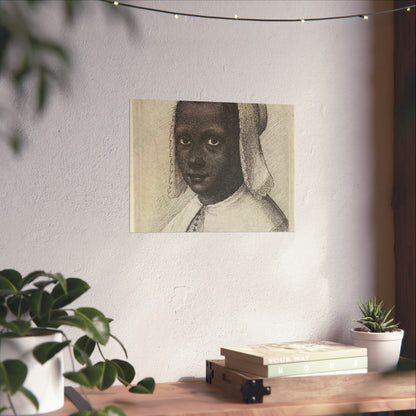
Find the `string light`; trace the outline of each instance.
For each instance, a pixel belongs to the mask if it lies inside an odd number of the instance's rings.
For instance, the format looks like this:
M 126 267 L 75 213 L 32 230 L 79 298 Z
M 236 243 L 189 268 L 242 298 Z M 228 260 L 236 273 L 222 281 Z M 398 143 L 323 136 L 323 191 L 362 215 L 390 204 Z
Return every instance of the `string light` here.
M 416 5 L 406 6 L 398 8 L 363 14 L 356 14 L 337 16 L 306 18 L 286 19 L 272 18 L 268 19 L 264 18 L 242 18 L 235 14 L 234 17 L 219 16 L 195 14 L 158 9 L 110 0 L 99 0 L 107 3 L 156 13 L 175 15 L 174 16 L 176 20 L 180 16 L 198 18 L 220 20 L 234 20 L 256 22 L 303 22 L 322 21 L 346 19 L 359 18 L 367 20 L 372 16 L 382 14 L 398 12 L 404 10 L 408 12 L 412 9 L 416 7 Z

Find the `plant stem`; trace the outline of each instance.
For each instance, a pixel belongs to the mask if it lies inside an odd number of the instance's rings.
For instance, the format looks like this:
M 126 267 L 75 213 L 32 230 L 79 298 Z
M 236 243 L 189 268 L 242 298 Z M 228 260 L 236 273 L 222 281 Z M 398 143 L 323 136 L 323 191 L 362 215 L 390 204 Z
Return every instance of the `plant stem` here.
M 21 309 L 22 299 L 20 296 L 18 309 L 18 313 L 17 317 L 19 321 L 20 320 L 21 314 Z
M 11 397 L 9 393 L 7 393 L 7 395 L 9 403 L 14 415 L 17 416 L 17 412 L 16 412 L 15 408 L 11 399 Z
M 73 371 L 75 372 L 76 371 L 75 367 L 75 363 L 71 350 L 71 345 L 69 344 L 68 346 L 69 350 L 69 354 Z M 87 395 L 83 386 L 81 385 L 80 384 L 80 388 L 83 395 L 90 406 L 91 409 L 94 409 Z M 65 333 L 62 331 L 58 331 L 62 334 L 66 341 L 68 341 L 69 340 Z
M 104 361 L 106 361 L 106 359 L 103 353 L 102 352 L 102 351 L 99 344 L 97 342 L 97 347 L 100 354 Z

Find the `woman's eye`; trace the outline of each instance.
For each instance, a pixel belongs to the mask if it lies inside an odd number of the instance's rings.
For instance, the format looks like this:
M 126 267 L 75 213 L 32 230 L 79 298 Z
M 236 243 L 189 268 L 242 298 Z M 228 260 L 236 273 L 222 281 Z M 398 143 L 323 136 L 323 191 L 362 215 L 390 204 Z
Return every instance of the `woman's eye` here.
M 191 141 L 186 137 L 179 137 L 178 141 L 179 141 L 180 144 L 186 146 L 190 145 Z
M 211 146 L 218 146 L 220 144 L 220 140 L 216 138 L 212 137 L 214 138 L 209 138 L 208 140 L 208 144 Z

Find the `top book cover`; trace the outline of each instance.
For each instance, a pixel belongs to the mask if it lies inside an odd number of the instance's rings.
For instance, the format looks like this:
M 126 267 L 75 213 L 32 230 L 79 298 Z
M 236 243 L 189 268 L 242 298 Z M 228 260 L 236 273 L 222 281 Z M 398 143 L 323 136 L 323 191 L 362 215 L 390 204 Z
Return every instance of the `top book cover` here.
M 310 361 L 352 357 L 367 356 L 367 349 L 365 348 L 328 341 L 322 341 L 312 342 L 301 341 L 297 342 L 263 344 L 225 347 L 221 348 L 221 354 L 226 357 L 232 357 L 249 362 L 262 365 L 281 364 L 285 363 Z

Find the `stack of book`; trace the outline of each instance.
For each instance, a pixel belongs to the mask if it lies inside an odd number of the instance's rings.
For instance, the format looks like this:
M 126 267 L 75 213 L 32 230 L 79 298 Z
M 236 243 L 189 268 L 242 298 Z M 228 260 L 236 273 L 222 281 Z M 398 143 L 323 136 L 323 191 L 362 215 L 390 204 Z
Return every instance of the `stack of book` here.
M 263 377 L 277 377 L 344 374 L 367 373 L 367 349 L 328 341 L 320 341 L 318 342 L 297 342 L 273 344 L 264 344 L 227 347 L 221 348 L 221 353 L 225 358 L 225 366 L 231 369 L 249 373 Z

